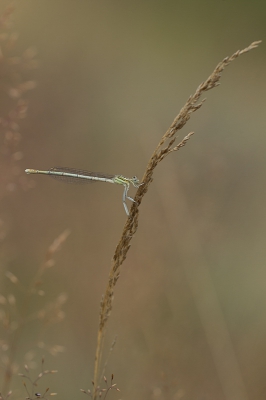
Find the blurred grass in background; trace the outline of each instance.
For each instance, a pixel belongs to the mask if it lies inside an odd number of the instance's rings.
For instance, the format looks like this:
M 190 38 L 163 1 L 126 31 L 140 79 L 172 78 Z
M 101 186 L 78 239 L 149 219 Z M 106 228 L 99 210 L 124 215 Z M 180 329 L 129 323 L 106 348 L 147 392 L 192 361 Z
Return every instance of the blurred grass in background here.
M 117 288 L 106 344 L 108 349 L 116 333 L 118 340 L 107 369 L 109 375 L 113 373 L 124 398 L 132 399 L 227 399 L 211 346 L 200 310 L 206 292 L 200 266 L 204 266 L 213 285 L 217 301 L 249 399 L 265 399 L 264 371 L 266 366 L 265 224 L 265 145 L 265 42 L 260 47 L 237 60 L 223 74 L 221 87 L 207 94 L 207 102 L 184 129 L 184 136 L 191 130 L 197 132 L 186 147 L 160 165 L 152 185 L 141 207 L 140 226 Z M 188 97 L 224 57 L 266 36 L 265 24 L 266 6 L 265 1 L 133 1 L 96 2 L 77 0 L 22 1 L 18 3 L 13 17 L 14 29 L 19 32 L 18 53 L 33 44 L 37 48 L 40 65 L 34 76 L 39 86 L 26 95 L 30 105 L 27 118 L 20 123 L 22 159 L 19 163 L 22 171 L 26 168 L 44 169 L 59 165 L 130 176 L 141 176 L 154 147 Z M 121 187 L 102 184 L 87 186 L 63 185 L 43 176 L 28 179 L 37 185 L 32 189 L 22 191 L 19 187 L 1 200 L 1 219 L 4 232 L 1 248 L 2 271 L 11 270 L 25 285 L 42 262 L 49 245 L 67 227 L 71 233 L 45 283 L 52 297 L 66 291 L 70 299 L 65 307 L 67 319 L 46 336 L 47 342 L 64 345 L 68 351 L 56 358 L 47 356 L 47 367 L 60 371 L 47 385 L 62 396 L 75 396 L 80 388 L 88 388 L 92 375 L 100 299 L 105 287 L 111 258 L 126 217 L 121 202 Z M 32 346 L 31 328 L 24 334 L 22 350 L 18 355 L 22 361 L 24 351 Z M 20 388 L 22 382 L 16 379 L 13 386 Z

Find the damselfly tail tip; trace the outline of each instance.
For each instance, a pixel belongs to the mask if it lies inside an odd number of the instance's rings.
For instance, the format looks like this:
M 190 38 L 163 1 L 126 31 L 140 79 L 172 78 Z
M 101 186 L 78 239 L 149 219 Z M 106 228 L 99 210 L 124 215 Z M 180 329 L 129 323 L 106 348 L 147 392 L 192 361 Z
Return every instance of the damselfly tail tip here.
M 25 169 L 25 173 L 28 174 L 34 173 L 35 170 L 31 169 Z

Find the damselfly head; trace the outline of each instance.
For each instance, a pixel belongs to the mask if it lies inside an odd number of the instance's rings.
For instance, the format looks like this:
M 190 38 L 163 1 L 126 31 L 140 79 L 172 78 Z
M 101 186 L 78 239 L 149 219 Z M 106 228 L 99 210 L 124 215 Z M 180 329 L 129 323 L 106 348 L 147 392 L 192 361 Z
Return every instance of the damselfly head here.
M 133 176 L 130 180 L 134 187 L 139 187 L 139 179 L 135 176 Z

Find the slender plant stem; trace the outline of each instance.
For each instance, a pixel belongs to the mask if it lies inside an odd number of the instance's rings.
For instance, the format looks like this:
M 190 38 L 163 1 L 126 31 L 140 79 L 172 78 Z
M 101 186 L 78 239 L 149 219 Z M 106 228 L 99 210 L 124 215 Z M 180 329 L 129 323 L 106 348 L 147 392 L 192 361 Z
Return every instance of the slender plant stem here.
M 184 147 L 194 132 L 189 133 L 182 141 L 175 145 L 176 135 L 179 130 L 183 128 L 190 118 L 192 113 L 198 110 L 203 104 L 205 99 L 199 101 L 202 94 L 207 91 L 219 85 L 221 74 L 226 67 L 239 56 L 257 47 L 262 41 L 257 41 L 252 43 L 247 47 L 242 50 L 236 51 L 232 56 L 224 58 L 216 67 L 210 76 L 202 83 L 198 87 L 193 95 L 189 97 L 187 101 L 168 129 L 159 142 L 148 163 L 142 180 L 142 184 L 138 189 L 128 217 L 122 232 L 121 237 L 116 247 L 112 262 L 107 285 L 100 306 L 100 313 L 94 369 L 94 384 L 93 399 L 96 400 L 99 392 L 98 384 L 105 333 L 106 329 L 106 325 L 112 310 L 114 294 L 114 288 L 119 278 L 122 264 L 126 258 L 128 251 L 130 247 L 130 243 L 138 227 L 139 207 L 146 192 L 153 179 L 153 173 L 156 166 L 168 155 L 174 151 L 177 151 Z

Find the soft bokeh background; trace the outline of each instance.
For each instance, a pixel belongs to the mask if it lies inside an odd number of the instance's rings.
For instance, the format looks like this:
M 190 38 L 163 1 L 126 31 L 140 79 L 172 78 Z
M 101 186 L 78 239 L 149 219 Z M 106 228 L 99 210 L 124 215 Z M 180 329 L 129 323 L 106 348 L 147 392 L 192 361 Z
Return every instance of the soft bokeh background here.
M 20 123 L 22 138 L 20 149 L 25 157 L 19 162 L 21 170 L 28 168 L 44 169 L 59 165 L 141 177 L 157 143 L 189 96 L 223 58 L 257 40 L 264 40 L 259 48 L 237 59 L 223 74 L 221 86 L 207 94 L 207 101 L 183 130 L 183 136 L 192 130 L 196 132 L 185 148 L 169 157 L 157 168 L 153 183 L 140 208 L 140 223 L 115 293 L 115 300 L 106 338 L 106 355 L 114 338 L 118 334 L 117 343 L 108 362 L 106 376 L 113 374 L 122 394 L 115 393 L 109 398 L 146 399 L 265 399 L 266 343 L 266 237 L 265 76 L 266 2 L 261 0 L 149 1 L 22 0 L 14 4 L 13 29 L 20 34 L 17 46 L 18 54 L 33 44 L 37 48 L 40 66 L 32 75 L 39 85 L 27 95 L 30 105 L 27 118 Z M 10 270 L 26 285 L 43 260 L 48 247 L 61 232 L 69 227 L 71 234 L 56 257 L 56 264 L 45 276 L 44 288 L 49 300 L 63 292 L 68 294 L 65 320 L 42 337 L 47 343 L 65 345 L 66 352 L 55 357 L 46 354 L 46 368 L 59 370 L 58 376 L 47 379 L 38 390 L 49 387 L 63 398 L 82 396 L 78 391 L 91 386 L 100 300 L 106 286 L 111 259 L 126 218 L 122 204 L 122 188 L 115 185 L 100 184 L 89 186 L 65 185 L 43 176 L 28 177 L 36 186 L 28 190 L 17 189 L 2 198 L 1 205 L 2 229 L 6 234 L 1 243 L 2 292 L 5 286 L 4 271 Z M 22 363 L 24 353 L 35 344 L 36 330 L 30 328 L 24 334 L 17 360 Z M 22 387 L 22 382 L 15 378 L 14 388 Z

